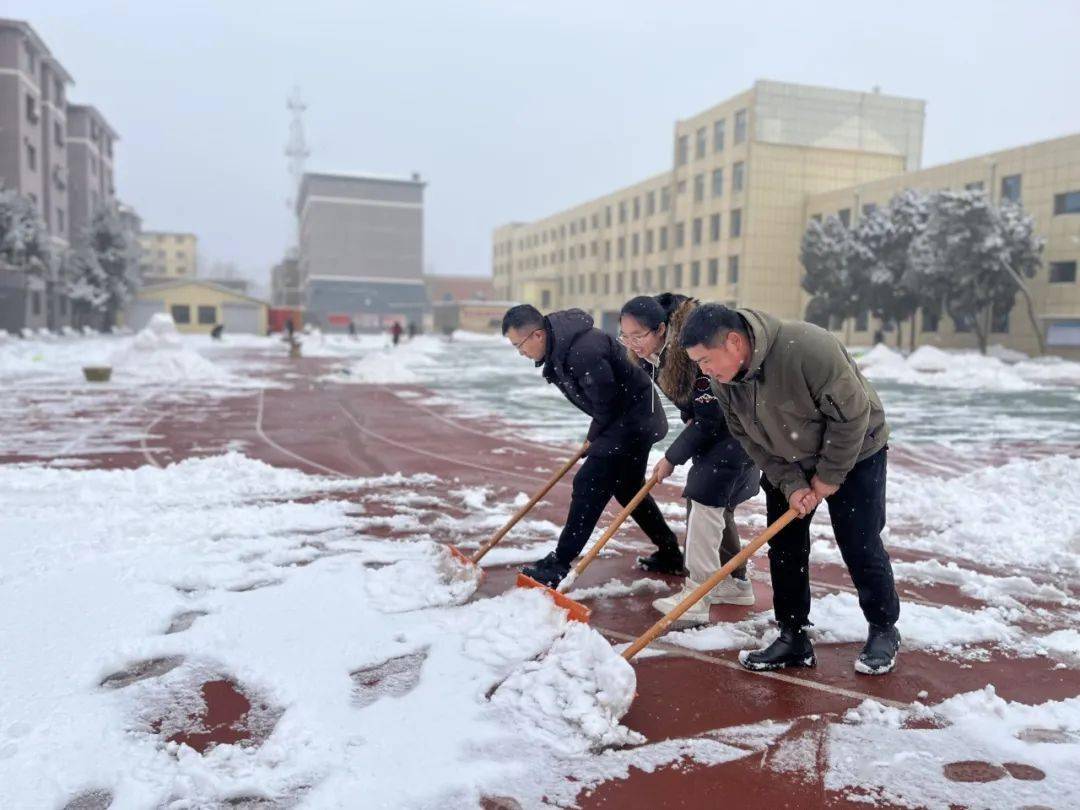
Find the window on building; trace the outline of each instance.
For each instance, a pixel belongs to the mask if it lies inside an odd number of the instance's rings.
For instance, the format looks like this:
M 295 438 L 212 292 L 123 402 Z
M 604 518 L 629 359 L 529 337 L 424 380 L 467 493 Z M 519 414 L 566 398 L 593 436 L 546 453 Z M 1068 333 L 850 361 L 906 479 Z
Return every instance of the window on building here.
M 694 219 L 692 225 L 692 245 L 700 245 L 702 241 L 703 231 L 703 221 L 700 217 Z
M 666 186 L 660 189 L 660 209 L 663 213 L 670 209 L 670 188 Z
M 170 309 L 172 317 L 175 323 L 180 324 L 189 324 L 191 321 L 191 313 L 189 305 L 173 304 Z
M 42 306 L 42 297 L 40 291 L 34 290 L 31 295 L 31 311 L 32 315 L 37 316 L 41 314 Z
M 29 123 L 34 124 L 38 123 L 40 118 L 37 104 L 37 100 L 32 94 L 28 93 L 26 95 L 26 117 Z
M 636 233 L 632 235 L 631 244 L 631 255 L 635 257 L 639 255 L 639 234 Z
M 710 216 L 710 239 L 712 242 L 716 242 L 720 240 L 721 232 L 721 215 L 718 213 Z
M 644 251 L 646 255 L 653 253 L 653 229 L 645 230 L 644 241 Z
M 659 250 L 664 251 L 668 249 L 668 230 L 666 225 L 659 228 Z
M 1073 191 L 1055 195 L 1054 202 L 1054 215 L 1080 213 L 1080 191 Z
M 722 168 L 717 168 L 712 173 L 712 195 L 715 199 L 723 196 L 724 173 Z
M 730 236 L 733 238 L 737 238 L 741 236 L 742 222 L 742 214 L 741 209 L 735 209 L 730 212 L 729 219 Z
M 598 274 L 594 273 L 589 275 L 589 290 L 590 294 L 596 294 L 597 290 L 597 275 Z
M 576 221 L 572 221 L 570 224 L 570 235 L 575 237 L 577 230 Z
M 743 191 L 745 183 L 745 162 L 739 161 L 732 166 L 732 189 L 733 193 L 737 193 Z
M 855 317 L 854 326 L 854 330 L 858 332 L 864 332 L 868 330 L 869 322 L 869 312 L 864 310 Z
M 714 152 L 719 152 L 724 149 L 725 135 L 725 119 L 721 119 L 714 122 L 713 129 L 713 138 Z
M 598 240 L 592 240 L 590 244 L 590 255 L 595 258 L 598 254 Z
M 994 307 L 991 314 L 991 333 L 998 334 L 1007 334 L 1009 331 L 1009 325 L 1011 306 L 1007 309 L 1003 308 Z
M 58 233 L 63 234 L 65 229 L 65 213 L 63 209 L 58 207 L 56 210 L 57 218 L 57 227 Z
M 844 227 L 850 227 L 851 217 L 851 211 L 849 208 L 839 209 L 838 216 L 839 220 Z
M 666 266 L 659 266 L 657 269 L 657 287 L 663 292 L 667 286 L 667 270 Z
M 645 292 L 650 292 L 652 289 L 652 270 L 649 268 L 645 268 L 643 271 L 643 283 Z
M 635 196 L 633 199 L 633 218 L 635 221 L 639 219 L 641 211 L 640 197 Z
M 811 215 L 810 220 L 818 223 L 822 223 L 823 217 L 821 213 Z
M 688 136 L 682 135 L 677 138 L 676 145 L 676 165 L 681 166 L 686 164 L 688 160 Z
M 1019 203 L 1021 199 L 1022 184 L 1021 175 L 1017 174 L 1003 177 L 1001 181 L 1001 199 Z
M 673 281 L 672 279 L 673 286 L 676 290 L 682 288 L 683 284 L 682 264 L 675 264 L 673 267 Z
M 197 311 L 198 323 L 201 325 L 211 325 L 217 323 L 217 311 L 216 306 L 208 305 L 199 305 Z
M 645 216 L 652 216 L 655 212 L 656 196 L 654 191 L 650 191 L 646 194 L 645 211 Z
M 617 258 L 621 259 L 625 258 L 625 237 L 620 236 L 617 240 Z
M 62 147 L 64 144 L 63 127 L 59 121 L 54 121 L 54 141 L 56 145 Z
M 707 146 L 707 130 L 705 127 L 697 128 L 696 135 L 696 144 L 695 155 L 696 159 L 701 159 L 705 157 Z
M 604 296 L 610 294 L 610 276 L 605 275 L 602 280 L 603 281 L 602 286 Z
M 700 261 L 691 261 L 690 268 L 690 286 L 695 288 L 700 286 L 701 282 L 701 272 Z
M 984 183 L 981 181 L 974 181 L 965 184 L 964 189 L 970 191 L 982 191 L 984 188 Z
M 611 240 L 605 240 L 604 261 L 610 261 L 611 257 Z
M 575 281 L 573 277 L 570 277 L 567 282 L 568 286 L 568 295 L 574 295 L 575 291 Z
M 676 188 L 676 192 L 679 196 L 685 193 L 687 188 L 687 182 L 685 179 L 677 182 Z
M 37 164 L 37 151 L 34 145 L 27 141 L 26 144 L 26 149 L 27 165 L 30 170 L 36 170 Z
M 701 202 L 704 198 L 704 174 L 697 174 L 694 178 L 694 198 L 695 202 Z
M 618 221 L 620 225 L 626 222 L 627 208 L 625 201 L 620 201 L 618 205 Z
M 677 249 L 684 247 L 685 241 L 685 224 L 681 222 L 674 225 L 674 247 Z
M 719 282 L 719 260 L 714 258 L 708 260 L 708 286 L 716 286 Z
M 959 318 L 953 317 L 954 329 L 956 333 L 969 333 L 973 330 L 973 325 L 970 317 L 965 315 Z
M 578 279 L 578 289 L 580 293 L 584 294 L 586 289 L 586 278 L 585 274 L 579 274 Z
M 595 212 L 591 217 L 591 225 L 594 230 L 599 229 L 599 215 Z
M 630 277 L 630 292 L 635 293 L 639 292 L 638 283 L 638 270 L 632 270 Z
M 727 278 L 727 283 L 733 285 L 739 282 L 739 255 L 733 255 L 728 257 Z
M 584 258 L 586 254 L 586 248 L 584 243 L 581 243 L 578 247 L 578 258 Z
M 862 206 L 862 216 L 865 217 L 872 215 L 877 209 L 877 205 L 874 203 L 867 203 Z
M 623 294 L 625 289 L 625 271 L 619 271 L 616 275 L 616 294 Z
M 736 112 L 735 115 L 734 134 L 733 139 L 734 144 L 739 144 L 745 142 L 747 135 L 747 110 L 743 109 Z
M 558 231 L 560 239 L 565 239 L 566 233 L 566 225 L 562 223 L 559 227 Z M 553 231 L 552 238 L 555 239 L 554 229 Z
M 605 207 L 605 227 L 610 227 L 612 223 L 612 216 L 611 205 Z
M 1049 283 L 1075 283 L 1077 279 L 1077 261 L 1059 261 L 1057 262 L 1051 262 L 1049 266 Z
M 938 330 L 940 316 L 938 312 L 924 308 L 921 311 L 921 332 L 936 333 Z
M 541 308 L 544 310 L 550 309 L 551 305 L 551 291 L 546 289 L 541 291 Z

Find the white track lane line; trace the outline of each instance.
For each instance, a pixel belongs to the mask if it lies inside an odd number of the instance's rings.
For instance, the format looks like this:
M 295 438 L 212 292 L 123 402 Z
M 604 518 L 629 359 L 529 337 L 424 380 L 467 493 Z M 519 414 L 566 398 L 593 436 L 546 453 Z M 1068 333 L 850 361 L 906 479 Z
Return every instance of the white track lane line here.
M 277 443 L 266 434 L 262 426 L 264 410 L 264 397 L 265 389 L 260 389 L 258 396 L 258 404 L 255 425 L 256 432 L 266 443 L 280 452 L 304 464 L 323 471 L 333 476 L 341 478 L 351 478 L 355 477 L 328 467 L 291 451 Z
M 60 449 L 54 457 L 65 456 L 71 454 L 73 450 L 88 438 L 98 432 L 111 423 L 125 416 L 136 408 L 144 404 L 157 395 L 157 390 L 147 394 L 121 411 L 115 413 L 100 422 L 95 423 L 92 427 L 75 437 Z
M 160 414 L 146 426 L 140 439 L 140 450 L 149 463 L 160 470 L 162 466 L 156 459 L 149 449 L 146 442 L 151 432 L 156 425 L 168 415 L 165 413 Z

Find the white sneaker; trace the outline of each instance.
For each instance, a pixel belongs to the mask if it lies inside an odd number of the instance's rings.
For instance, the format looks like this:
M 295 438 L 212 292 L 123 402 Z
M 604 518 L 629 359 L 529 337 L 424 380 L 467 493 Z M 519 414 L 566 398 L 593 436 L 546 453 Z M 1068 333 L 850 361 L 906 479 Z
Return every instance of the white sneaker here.
M 750 579 L 740 579 L 729 576 L 714 587 L 707 598 L 712 604 L 725 604 L 749 606 L 755 604 L 755 596 Z
M 653 607 L 659 612 L 665 615 L 673 610 L 699 586 L 687 578 L 681 590 L 671 595 L 659 598 L 653 601 Z M 689 609 L 678 619 L 678 623 L 705 624 L 710 621 L 709 609 L 710 600 L 707 595 Z

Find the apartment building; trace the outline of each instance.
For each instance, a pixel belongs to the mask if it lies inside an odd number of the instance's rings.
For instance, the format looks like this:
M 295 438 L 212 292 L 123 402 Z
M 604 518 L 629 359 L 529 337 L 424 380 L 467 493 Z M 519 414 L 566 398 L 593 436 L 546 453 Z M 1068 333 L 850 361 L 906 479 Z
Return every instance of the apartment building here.
M 155 231 L 144 231 L 137 237 L 141 249 L 140 266 L 140 274 L 144 281 L 153 283 L 174 280 L 180 278 L 195 278 L 197 271 L 197 255 L 198 241 L 195 234 L 183 232 Z
M 806 208 L 807 219 L 834 216 L 852 224 L 875 207 L 885 206 L 894 195 L 908 188 L 924 191 L 974 189 L 984 190 L 996 205 L 1008 200 L 1019 203 L 1035 220 L 1037 232 L 1046 240 L 1043 271 L 1028 283 L 1048 353 L 1080 357 L 1080 285 L 1076 269 L 1080 260 L 1080 134 L 1078 134 L 983 155 L 808 196 Z M 1038 340 L 1020 298 L 1011 312 L 998 313 L 991 322 L 991 342 L 1033 355 L 1038 352 Z M 969 348 L 978 345 L 971 329 L 948 318 L 920 312 L 914 323 L 916 343 L 952 348 Z M 879 324 L 867 317 L 847 320 L 838 332 L 849 344 L 869 343 Z
M 362 329 L 380 329 L 392 321 L 420 323 L 426 303 L 423 273 L 423 193 L 425 185 L 417 174 L 409 178 L 364 174 L 304 173 L 297 196 L 296 211 L 299 221 L 299 278 L 305 309 L 305 322 L 340 331 L 353 324 Z
M 492 264 L 496 296 L 533 303 L 542 309 L 576 306 L 590 310 L 605 329 L 614 330 L 620 306 L 632 295 L 674 289 L 705 299 L 769 309 L 784 317 L 798 317 L 803 311 L 798 254 L 808 195 L 894 175 L 920 166 L 924 105 L 920 100 L 759 80 L 752 88 L 674 125 L 670 170 L 535 222 L 505 224 L 494 231 Z

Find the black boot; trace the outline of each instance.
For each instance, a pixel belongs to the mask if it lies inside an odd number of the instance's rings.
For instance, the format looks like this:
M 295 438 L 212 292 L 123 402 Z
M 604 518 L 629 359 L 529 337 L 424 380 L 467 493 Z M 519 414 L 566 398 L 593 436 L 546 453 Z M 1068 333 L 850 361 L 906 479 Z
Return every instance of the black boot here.
M 880 675 L 890 672 L 895 666 L 897 653 L 900 645 L 901 639 L 899 632 L 894 626 L 882 626 L 871 624 L 869 627 L 868 638 L 860 655 L 854 666 L 857 673 L 871 675 Z
M 649 572 L 672 575 L 686 576 L 683 553 L 676 542 L 672 544 L 661 546 L 657 550 L 647 557 L 637 557 L 637 566 Z
M 532 565 L 524 567 L 521 572 L 534 580 L 551 588 L 555 588 L 568 573 L 570 569 L 570 565 L 561 561 L 555 552 L 551 552 L 543 559 Z
M 811 642 L 804 629 L 781 626 L 780 636 L 767 647 L 763 649 L 751 651 L 744 650 L 739 653 L 739 661 L 745 668 L 756 671 L 775 670 L 790 666 L 795 667 L 814 667 L 816 662 Z

